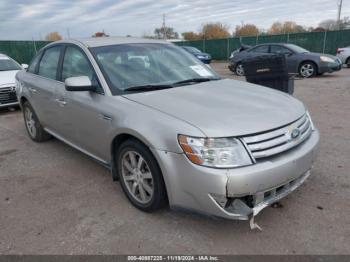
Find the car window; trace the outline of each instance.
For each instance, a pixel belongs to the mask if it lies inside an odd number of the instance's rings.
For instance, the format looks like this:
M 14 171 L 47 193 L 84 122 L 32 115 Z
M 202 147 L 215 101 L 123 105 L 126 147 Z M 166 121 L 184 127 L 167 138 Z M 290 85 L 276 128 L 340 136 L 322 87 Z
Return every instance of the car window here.
M 88 76 L 91 81 L 93 85 L 97 87 L 98 91 L 103 91 L 97 80 L 94 70 L 88 60 L 88 59 L 84 53 L 78 48 L 72 46 L 68 46 L 66 49 L 63 61 L 62 76 L 62 81 L 65 81 L 65 79 L 71 77 L 84 76 Z
M 271 49 L 270 51 L 271 53 L 280 54 L 290 54 L 291 52 L 290 50 L 282 46 L 276 45 L 271 45 Z
M 262 53 L 268 53 L 269 46 L 267 45 L 262 45 L 264 46 L 259 46 L 255 48 L 254 48 L 249 52 Z
M 40 61 L 41 53 L 39 53 L 39 54 L 35 56 L 33 60 L 31 62 L 28 68 L 28 72 L 32 73 L 36 73 L 36 69 L 39 61 Z
M 56 79 L 58 64 L 60 55 L 61 47 L 62 46 L 55 46 L 46 50 L 40 62 L 38 74 L 39 75 L 52 79 Z

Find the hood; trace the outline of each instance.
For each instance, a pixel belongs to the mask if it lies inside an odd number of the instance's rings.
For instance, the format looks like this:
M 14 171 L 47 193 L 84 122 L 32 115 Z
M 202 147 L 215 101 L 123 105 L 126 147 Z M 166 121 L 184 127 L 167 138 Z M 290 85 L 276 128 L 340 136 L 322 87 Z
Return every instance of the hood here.
M 15 76 L 18 71 L 19 70 L 12 70 L 10 71 L 0 71 L 0 88 L 3 85 L 11 85 L 15 84 Z
M 289 95 L 282 92 L 236 80 L 225 79 L 169 89 L 124 95 L 124 97 L 136 102 L 155 109 L 187 122 L 197 127 L 208 137 L 218 137 L 239 136 L 261 132 L 273 129 L 290 123 L 302 116 L 305 112 L 304 106 L 301 102 Z

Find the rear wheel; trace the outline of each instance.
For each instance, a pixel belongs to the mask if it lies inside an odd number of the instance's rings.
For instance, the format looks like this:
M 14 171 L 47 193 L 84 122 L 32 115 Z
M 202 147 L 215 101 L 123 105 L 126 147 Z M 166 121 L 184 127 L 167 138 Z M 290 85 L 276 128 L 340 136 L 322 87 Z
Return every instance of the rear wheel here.
M 117 163 L 119 179 L 123 190 L 130 202 L 139 209 L 146 212 L 151 212 L 159 209 L 164 206 L 167 202 L 166 190 L 161 171 L 155 159 L 149 149 L 140 142 L 134 139 L 131 139 L 124 142 L 119 148 L 117 154 Z
M 38 118 L 29 102 L 27 101 L 23 103 L 23 113 L 26 129 L 31 139 L 36 142 L 43 142 L 49 140 L 52 136 L 46 132 L 41 125 Z
M 304 78 L 308 78 L 317 75 L 317 66 L 312 62 L 304 62 L 300 65 L 299 70 L 299 75 Z
M 242 63 L 238 63 L 235 68 L 235 74 L 238 76 L 244 76 L 244 69 Z

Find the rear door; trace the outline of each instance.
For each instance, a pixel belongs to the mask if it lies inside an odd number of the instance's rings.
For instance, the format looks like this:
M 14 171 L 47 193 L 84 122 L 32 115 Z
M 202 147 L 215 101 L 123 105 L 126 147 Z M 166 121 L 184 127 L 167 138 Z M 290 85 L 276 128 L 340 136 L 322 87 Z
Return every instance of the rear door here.
M 43 54 L 37 57 L 38 61 L 34 60 L 25 77 L 23 83 L 29 91 L 30 97 L 30 101 L 42 125 L 50 129 L 54 129 L 55 123 L 53 120 L 55 115 L 54 101 L 54 97 L 55 89 L 61 83 L 57 81 L 58 73 L 58 65 L 61 57 L 62 45 L 55 45 L 44 50 Z

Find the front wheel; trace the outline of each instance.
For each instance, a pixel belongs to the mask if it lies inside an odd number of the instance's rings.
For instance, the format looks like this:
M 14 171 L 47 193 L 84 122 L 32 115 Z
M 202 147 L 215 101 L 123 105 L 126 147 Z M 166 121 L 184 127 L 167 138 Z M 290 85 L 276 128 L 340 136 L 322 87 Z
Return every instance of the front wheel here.
M 346 62 L 347 68 L 350 68 L 350 57 L 348 58 L 347 58 Z
M 149 149 L 140 142 L 134 139 L 131 139 L 124 142 L 119 148 L 117 154 L 117 163 L 119 179 L 123 190 L 130 202 L 139 209 L 146 212 L 151 212 L 159 209 L 165 205 L 167 201 L 166 190 L 161 171 L 155 159 Z
M 235 68 L 235 74 L 238 76 L 244 76 L 244 69 L 242 63 L 238 63 Z
M 299 68 L 299 75 L 304 78 L 308 78 L 317 75 L 317 68 L 315 64 L 311 62 L 305 62 L 301 64 Z
M 36 142 L 43 142 L 49 140 L 52 136 L 46 132 L 43 128 L 39 121 L 39 120 L 32 107 L 28 101 L 27 101 L 23 103 L 23 113 L 26 129 L 31 139 Z

